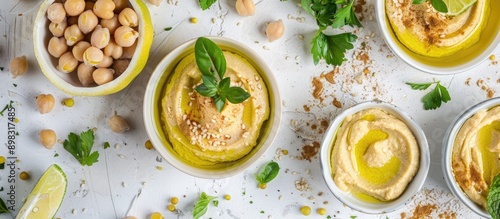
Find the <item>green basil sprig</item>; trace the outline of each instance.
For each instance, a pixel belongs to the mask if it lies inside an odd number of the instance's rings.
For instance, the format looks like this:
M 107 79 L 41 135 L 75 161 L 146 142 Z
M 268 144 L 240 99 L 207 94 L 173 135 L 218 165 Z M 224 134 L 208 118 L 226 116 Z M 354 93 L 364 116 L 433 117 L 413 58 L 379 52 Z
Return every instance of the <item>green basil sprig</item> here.
M 443 0 L 430 0 L 431 5 L 439 12 L 444 13 L 448 13 L 448 9 L 446 4 L 445 4 Z M 428 0 L 413 0 L 412 4 L 421 4 L 427 1 Z
M 193 212 L 193 218 L 196 219 L 200 218 L 202 216 L 207 212 L 209 203 L 213 201 L 214 202 L 214 206 L 218 207 L 218 201 L 214 199 L 218 198 L 217 197 L 208 195 L 204 192 L 202 192 L 199 198 L 199 199 L 195 205 Z
M 225 105 L 226 100 L 234 104 L 241 103 L 250 97 L 250 94 L 240 87 L 235 86 L 230 87 L 230 77 L 224 77 L 226 70 L 226 60 L 222 51 L 217 45 L 208 38 L 201 37 L 197 39 L 195 46 L 195 57 L 197 65 L 202 75 L 202 79 L 203 83 L 197 86 L 195 89 L 200 95 L 213 98 L 218 111 L 221 112 Z
M 277 162 L 272 161 L 268 163 L 260 173 L 261 174 L 255 175 L 256 179 L 259 183 L 259 187 L 261 187 L 266 184 L 273 180 L 278 174 L 280 169 L 280 168 Z

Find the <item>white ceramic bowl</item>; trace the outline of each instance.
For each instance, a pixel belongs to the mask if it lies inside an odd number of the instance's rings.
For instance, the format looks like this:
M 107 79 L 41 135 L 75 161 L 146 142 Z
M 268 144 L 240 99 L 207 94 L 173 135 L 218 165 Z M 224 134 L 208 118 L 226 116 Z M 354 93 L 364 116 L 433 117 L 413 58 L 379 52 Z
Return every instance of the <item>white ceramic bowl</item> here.
M 139 19 L 139 37 L 137 43 L 137 47 L 131 60 L 131 63 L 126 71 L 112 81 L 102 85 L 97 86 L 84 87 L 78 79 L 76 71 L 69 73 L 60 72 L 57 68 L 58 60 L 50 55 L 47 49 L 49 41 L 53 35 L 48 28 L 50 22 L 46 16 L 48 7 L 56 0 L 46 0 L 41 4 L 36 16 L 33 28 L 33 35 L 34 53 L 41 69 L 43 73 L 56 87 L 65 92 L 72 95 L 83 96 L 100 96 L 114 93 L 119 91 L 126 87 L 141 71 L 148 60 L 149 52 L 153 39 L 153 29 L 151 19 L 148 8 L 142 0 L 129 0 L 131 6 L 136 12 L 141 19 Z
M 389 103 L 374 101 L 360 103 L 344 111 L 334 118 L 326 132 L 321 144 L 320 155 L 320 162 L 322 170 L 322 174 L 327 185 L 334 195 L 342 202 L 353 209 L 364 213 L 375 214 L 385 213 L 394 211 L 402 207 L 421 189 L 426 179 L 430 164 L 430 155 L 427 140 L 424 133 L 417 123 L 411 119 L 409 115 L 393 105 Z M 359 199 L 349 192 L 344 191 L 337 187 L 332 177 L 331 160 L 331 155 L 338 128 L 343 122 L 346 116 L 351 115 L 363 110 L 371 108 L 377 108 L 385 111 L 397 117 L 407 125 L 414 135 L 420 150 L 420 165 L 418 171 L 401 196 L 394 200 L 387 202 L 374 203 L 364 201 Z
M 498 25 L 498 20 L 500 17 L 497 13 L 500 11 L 500 2 L 492 1 L 491 5 L 492 5 L 488 23 L 485 29 L 495 34 L 481 34 L 480 42 L 491 41 L 483 46 L 476 45 L 470 48 L 458 52 L 448 57 L 440 58 L 435 58 L 425 57 L 412 52 L 399 42 L 394 33 L 385 13 L 385 0 L 376 0 L 375 7 L 376 16 L 380 30 L 386 42 L 394 53 L 405 62 L 416 69 L 429 73 L 446 75 L 447 74 L 454 74 L 470 70 L 477 66 L 491 55 L 500 45 L 500 29 Z M 445 64 L 460 59 L 460 64 L 444 66 L 448 64 Z M 475 54 L 477 50 L 482 50 L 481 54 Z
M 470 107 L 460 114 L 451 124 L 444 137 L 443 142 L 443 150 L 442 167 L 445 180 L 448 186 L 454 195 L 463 203 L 473 211 L 483 217 L 487 218 L 491 218 L 489 212 L 469 199 L 467 195 L 465 194 L 456 181 L 452 169 L 452 153 L 454 145 L 454 141 L 463 124 L 470 118 L 479 111 L 484 109 L 488 109 L 500 105 L 500 97 L 495 97 L 497 98 L 488 99 Z
M 270 105 L 270 118 L 262 125 L 260 136 L 257 144 L 251 152 L 239 160 L 231 162 L 217 164 L 213 166 L 203 167 L 193 165 L 180 158 L 172 148 L 171 144 L 168 139 L 163 130 L 163 123 L 161 120 L 161 100 L 164 87 L 169 76 L 179 61 L 187 55 L 193 52 L 196 39 L 190 40 L 176 48 L 163 58 L 154 70 L 148 83 L 146 90 L 144 101 L 144 119 L 146 130 L 155 148 L 161 156 L 177 169 L 190 175 L 202 178 L 210 178 L 215 179 L 229 177 L 239 173 L 251 165 L 261 157 L 271 145 L 278 131 L 281 119 L 281 100 L 276 79 L 264 60 L 258 56 L 258 54 L 246 46 L 232 39 L 221 37 L 208 37 L 222 49 L 236 53 L 249 61 L 260 73 L 268 88 Z

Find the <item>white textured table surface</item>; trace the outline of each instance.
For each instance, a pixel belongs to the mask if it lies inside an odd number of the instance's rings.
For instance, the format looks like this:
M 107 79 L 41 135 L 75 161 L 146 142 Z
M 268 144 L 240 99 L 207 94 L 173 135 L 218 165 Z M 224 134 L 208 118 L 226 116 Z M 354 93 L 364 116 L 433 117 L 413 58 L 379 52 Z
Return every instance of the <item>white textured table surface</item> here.
M 4 189 L 0 194 L 2 200 L 10 200 L 9 185 L 15 185 L 15 204 L 13 214 L 17 213 L 25 198 L 45 169 L 53 163 L 60 165 L 68 177 L 68 189 L 63 203 L 56 216 L 60 218 L 120 218 L 126 215 L 136 194 L 142 190 L 130 212 L 139 218 L 147 218 L 153 211 L 161 212 L 165 218 L 190 218 L 194 204 L 201 192 L 219 196 L 219 206 L 209 208 L 205 218 L 302 218 L 299 208 L 304 205 L 312 206 L 311 218 L 352 218 L 397 218 L 424 215 L 434 218 L 479 218 L 449 192 L 444 181 L 441 166 L 442 138 L 451 121 L 467 107 L 500 93 L 499 64 L 489 59 L 471 71 L 455 75 L 439 76 L 418 72 L 393 55 L 381 37 L 374 15 L 374 0 L 368 0 L 362 6 L 363 28 L 355 30 L 358 37 L 355 46 L 346 56 L 349 60 L 336 70 L 322 62 L 315 66 L 310 55 L 310 42 L 317 28 L 314 20 L 299 7 L 297 1 L 256 0 L 256 14 L 250 17 L 240 17 L 234 8 L 234 0 L 220 0 L 208 10 L 202 12 L 196 0 L 164 0 L 159 7 L 148 4 L 155 32 L 149 61 L 143 72 L 124 91 L 104 97 L 74 97 L 75 105 L 71 108 L 61 105 L 60 101 L 70 96 L 58 90 L 42 74 L 33 53 L 32 27 L 35 10 L 26 12 L 25 8 L 36 5 L 36 1 L 3 0 L 0 12 L 0 82 L 0 108 L 12 102 L 18 119 L 15 155 L 19 161 L 15 165 L 15 174 L 28 170 L 33 178 L 27 181 L 16 180 L 15 184 L 8 183 L 9 169 L 0 170 L 0 184 Z M 144 144 L 148 139 L 143 123 L 142 109 L 144 90 L 150 75 L 156 64 L 175 46 L 190 39 L 207 35 L 218 35 L 238 40 L 258 52 L 271 68 L 278 81 L 283 101 L 283 119 L 279 133 L 273 145 L 261 159 L 241 174 L 223 180 L 210 180 L 194 178 L 173 168 L 154 150 L 146 150 Z M 329 120 L 344 109 L 356 103 L 375 99 L 387 101 L 405 110 L 420 124 L 428 138 L 431 155 L 431 167 L 424 188 L 400 210 L 384 215 L 368 215 L 351 210 L 336 199 L 328 189 L 321 175 L 319 161 L 316 156 L 309 161 L 299 159 L 304 146 L 322 139 L 321 131 L 310 128 L 316 123 Z M 38 144 L 38 131 L 47 127 L 55 130 L 59 139 L 63 141 L 70 132 L 78 132 L 97 127 L 95 147 L 101 154 L 99 162 L 90 167 L 82 167 L 58 142 L 52 151 Z M 411 90 L 404 82 L 426 82 L 438 79 L 450 92 L 452 101 L 433 111 L 425 111 L 419 99 L 427 92 Z M 272 159 L 277 160 L 281 168 L 279 175 L 265 190 L 258 189 L 254 176 L 260 167 Z M 264 32 L 265 23 L 282 18 L 286 28 L 284 37 L 272 43 L 267 42 Z M 7 66 L 12 57 L 26 55 L 29 61 L 29 71 L 24 75 L 13 80 Z M 133 129 L 123 134 L 115 134 L 108 129 L 107 119 L 116 112 L 128 119 Z M 52 93 L 56 99 L 56 107 L 51 113 L 42 115 L 36 110 L 35 97 L 41 93 Z M 6 146 L 8 117 L 0 115 L 0 156 L 9 157 Z M 177 215 L 166 210 L 170 197 L 179 197 Z M 300 127 L 300 131 L 290 125 L 292 120 L 309 121 L 309 126 Z M 294 184 L 303 177 L 309 188 L 301 191 Z M 315 210 L 321 207 L 327 209 L 327 215 L 321 217 Z M 276 155 L 277 149 L 288 149 L 289 155 Z M 198 24 L 189 23 L 190 17 L 198 17 Z M 103 142 L 111 142 L 111 148 L 103 149 Z M 231 194 L 232 200 L 223 200 L 223 194 Z M 333 103 L 336 99 L 343 107 L 337 108 Z M 500 57 L 498 49 L 495 57 Z

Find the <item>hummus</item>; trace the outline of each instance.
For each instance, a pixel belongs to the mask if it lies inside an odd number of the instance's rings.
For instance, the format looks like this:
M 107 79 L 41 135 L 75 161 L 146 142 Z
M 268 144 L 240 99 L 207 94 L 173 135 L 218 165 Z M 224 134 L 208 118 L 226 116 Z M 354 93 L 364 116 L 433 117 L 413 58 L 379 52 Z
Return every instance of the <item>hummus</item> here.
M 500 105 L 491 109 L 479 111 L 465 122 L 456 136 L 452 152 L 452 168 L 456 181 L 469 198 L 474 202 L 482 206 L 486 209 L 486 198 L 488 194 L 490 185 L 493 179 L 500 171 Z
M 418 54 L 429 57 L 442 57 L 451 55 L 460 50 L 468 48 L 479 41 L 481 32 L 485 28 L 489 14 L 489 0 L 479 0 L 471 7 L 464 12 L 456 16 L 446 16 L 445 14 L 437 12 L 428 1 L 422 4 L 412 4 L 412 0 L 386 0 L 386 14 L 390 24 L 398 40 L 406 47 L 410 50 Z
M 367 195 L 382 201 L 389 201 L 397 198 L 402 194 L 417 172 L 419 167 L 419 147 L 413 134 L 404 122 L 392 115 L 380 109 L 373 108 L 361 111 L 346 117 L 337 132 L 331 157 L 332 163 L 332 171 L 335 184 L 342 190 L 361 195 Z
M 179 62 L 167 83 L 162 103 L 162 115 L 165 133 L 178 155 L 187 161 L 195 165 L 204 166 L 238 160 L 250 152 L 257 144 L 261 126 L 269 117 L 270 110 L 267 87 L 256 69 L 245 58 L 230 52 L 224 51 L 227 65 L 225 77 L 231 77 L 231 86 L 240 86 L 252 96 L 241 104 L 232 104 L 227 102 L 222 111 L 218 112 L 211 98 L 202 96 L 193 89 L 202 82 L 201 75 L 196 63 L 194 53 L 188 55 Z

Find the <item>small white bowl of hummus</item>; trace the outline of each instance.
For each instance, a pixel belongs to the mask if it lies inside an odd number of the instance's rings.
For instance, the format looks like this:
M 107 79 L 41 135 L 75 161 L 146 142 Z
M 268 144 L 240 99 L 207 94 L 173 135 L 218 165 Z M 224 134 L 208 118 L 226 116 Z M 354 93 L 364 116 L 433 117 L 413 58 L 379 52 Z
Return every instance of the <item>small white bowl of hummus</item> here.
M 409 115 L 393 105 L 385 102 L 371 101 L 360 103 L 344 111 L 333 119 L 323 139 L 320 151 L 320 160 L 323 176 L 327 185 L 335 196 L 346 205 L 357 211 L 372 214 L 380 214 L 394 211 L 404 206 L 422 187 L 426 179 L 430 163 L 430 158 L 427 140 L 421 128 Z
M 272 72 L 265 62 L 256 52 L 244 45 L 234 40 L 222 37 L 206 37 L 217 45 L 223 52 L 227 65 L 224 77 L 229 77 L 231 86 L 236 86 L 240 87 L 250 94 L 250 98 L 239 104 L 235 104 L 227 102 L 220 112 L 215 108 L 214 99 L 199 94 L 195 89 L 203 81 L 194 55 L 196 39 L 191 40 L 179 46 L 169 53 L 157 66 L 153 72 L 147 86 L 144 103 L 144 117 L 146 130 L 154 147 L 164 159 L 179 170 L 195 177 L 215 179 L 229 177 L 239 173 L 251 165 L 261 157 L 271 145 L 278 131 L 281 118 L 281 101 L 276 80 Z
M 500 155 L 500 97 L 483 101 L 471 107 L 463 112 L 453 121 L 444 137 L 443 144 L 443 157 L 442 161 L 444 177 L 448 186 L 454 195 L 463 203 L 473 211 L 483 217 L 488 218 L 492 218 L 486 209 L 486 200 L 491 182 L 496 175 L 500 173 L 500 163 L 498 159 Z
M 472 69 L 488 58 L 498 47 L 500 43 L 500 13 L 500 2 L 493 0 L 479 0 L 461 14 L 454 16 L 447 15 L 436 11 L 428 1 L 418 5 L 412 4 L 412 0 L 376 0 L 376 17 L 382 34 L 391 50 L 406 63 L 419 70 L 434 74 L 453 74 L 462 72 Z

